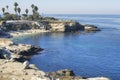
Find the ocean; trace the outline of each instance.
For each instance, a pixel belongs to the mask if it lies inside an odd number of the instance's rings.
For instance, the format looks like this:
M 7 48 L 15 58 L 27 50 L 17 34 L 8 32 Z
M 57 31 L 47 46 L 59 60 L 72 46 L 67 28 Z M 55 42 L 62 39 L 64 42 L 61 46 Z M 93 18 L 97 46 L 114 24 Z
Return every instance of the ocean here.
M 95 25 L 101 29 L 101 31 L 88 33 L 81 32 L 63 33 L 44 33 L 33 35 L 25 36 L 17 38 L 14 39 L 15 42 L 31 44 L 34 45 L 39 46 L 45 49 L 45 50 L 41 52 L 42 54 L 37 55 L 33 56 L 30 60 L 31 61 L 29 62 L 34 64 L 40 69 L 47 72 L 50 71 L 55 71 L 63 69 L 69 69 L 74 71 L 76 75 L 84 76 L 89 77 L 95 77 L 102 76 L 107 77 L 113 80 L 120 80 L 120 15 L 68 15 L 70 14 L 62 15 L 64 14 L 60 15 L 59 14 L 55 15 L 48 15 L 46 16 L 51 16 L 59 19 L 68 20 L 75 20 L 81 23 L 82 24 L 91 24 Z

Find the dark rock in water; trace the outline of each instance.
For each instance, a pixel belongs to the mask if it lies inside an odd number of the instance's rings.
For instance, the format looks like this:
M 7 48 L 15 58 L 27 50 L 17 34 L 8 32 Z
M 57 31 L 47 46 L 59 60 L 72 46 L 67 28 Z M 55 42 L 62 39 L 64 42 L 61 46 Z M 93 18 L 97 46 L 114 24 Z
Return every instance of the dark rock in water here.
M 0 58 L 9 59 L 11 58 L 11 52 L 5 48 L 0 48 Z
M 24 50 L 20 52 L 16 52 L 20 54 L 19 55 L 27 56 L 31 56 L 34 55 L 43 50 L 42 48 L 35 46 L 30 46 L 28 50 Z
M 0 38 L 4 38 L 2 37 L 6 38 L 10 38 L 11 37 L 10 34 L 2 30 L 1 29 L 0 27 Z
M 85 26 L 84 24 L 85 31 L 101 31 L 97 26 L 93 25 L 86 24 Z

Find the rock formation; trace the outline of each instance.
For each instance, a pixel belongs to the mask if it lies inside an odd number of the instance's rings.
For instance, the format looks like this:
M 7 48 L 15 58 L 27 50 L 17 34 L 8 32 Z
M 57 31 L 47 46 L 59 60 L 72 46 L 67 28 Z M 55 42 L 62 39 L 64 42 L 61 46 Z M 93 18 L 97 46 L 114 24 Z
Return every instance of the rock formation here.
M 85 31 L 100 31 L 100 30 L 97 26 L 93 25 L 86 24 L 85 26 L 84 24 Z
M 93 25 L 87 25 L 89 24 L 85 25 L 82 25 L 78 22 L 77 21 L 65 20 L 42 20 L 41 22 L 24 20 L 17 20 L 19 21 L 15 20 L 17 21 L 6 21 L 6 25 L 4 27 L 6 28 L 3 30 L 8 31 L 12 31 L 27 30 L 34 29 L 49 30 L 51 32 L 67 32 L 78 31 L 82 30 L 82 31 L 86 30 L 84 31 L 100 31 L 100 29 Z
M 77 22 L 75 21 L 61 21 L 57 20 L 59 21 L 49 21 L 49 25 L 50 29 L 49 27 L 50 31 L 55 32 L 69 32 L 73 31 L 84 30 L 84 26 L 83 26 Z
M 42 48 L 30 45 L 24 44 L 17 44 L 11 41 L 10 39 L 0 38 L 0 48 L 1 46 L 0 51 L 0 57 L 3 58 L 9 58 L 7 57 L 14 59 L 16 59 L 21 60 L 19 59 L 24 60 L 21 58 L 30 58 L 28 57 L 36 54 L 39 53 L 37 52 L 44 50 Z

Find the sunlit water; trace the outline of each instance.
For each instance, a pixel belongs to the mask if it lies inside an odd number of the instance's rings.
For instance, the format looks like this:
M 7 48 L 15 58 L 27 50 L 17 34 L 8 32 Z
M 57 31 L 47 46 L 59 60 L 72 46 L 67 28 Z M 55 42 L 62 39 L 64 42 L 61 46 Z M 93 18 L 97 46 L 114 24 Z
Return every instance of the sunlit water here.
M 69 69 L 73 70 L 76 74 L 77 75 L 85 76 L 90 77 L 103 76 L 111 78 L 113 80 L 120 80 L 120 16 L 118 15 L 48 15 L 51 16 L 62 19 L 70 19 L 78 21 L 83 24 L 93 24 L 97 26 L 102 29 L 102 31 L 94 33 L 85 33 L 81 32 L 71 33 L 46 33 L 33 35 L 20 37 L 19 38 L 15 38 L 14 41 L 17 42 L 31 44 L 38 46 L 40 46 L 45 49 L 45 50 L 41 52 L 43 54 L 33 56 L 30 61 L 30 63 L 32 63 L 36 65 L 39 69 L 46 71 L 54 71 L 62 69 Z

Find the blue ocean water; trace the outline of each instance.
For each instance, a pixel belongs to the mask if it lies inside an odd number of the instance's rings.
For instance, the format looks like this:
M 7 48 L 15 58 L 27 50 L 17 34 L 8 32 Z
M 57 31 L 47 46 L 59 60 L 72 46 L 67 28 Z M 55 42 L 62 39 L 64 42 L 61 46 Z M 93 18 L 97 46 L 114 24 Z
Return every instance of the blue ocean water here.
M 120 80 L 120 15 L 48 15 L 61 19 L 69 19 L 78 21 L 83 24 L 93 24 L 99 27 L 103 31 L 92 33 L 83 33 L 79 32 L 71 33 L 44 33 L 33 35 L 25 36 L 17 38 L 14 39 L 15 42 L 25 43 L 40 46 L 45 49 L 45 50 L 41 52 L 43 54 L 33 56 L 29 62 L 34 64 L 40 69 L 48 72 L 49 71 L 54 71 L 62 69 L 70 69 L 74 71 L 77 75 L 91 77 L 103 76 L 111 78 L 113 80 Z

